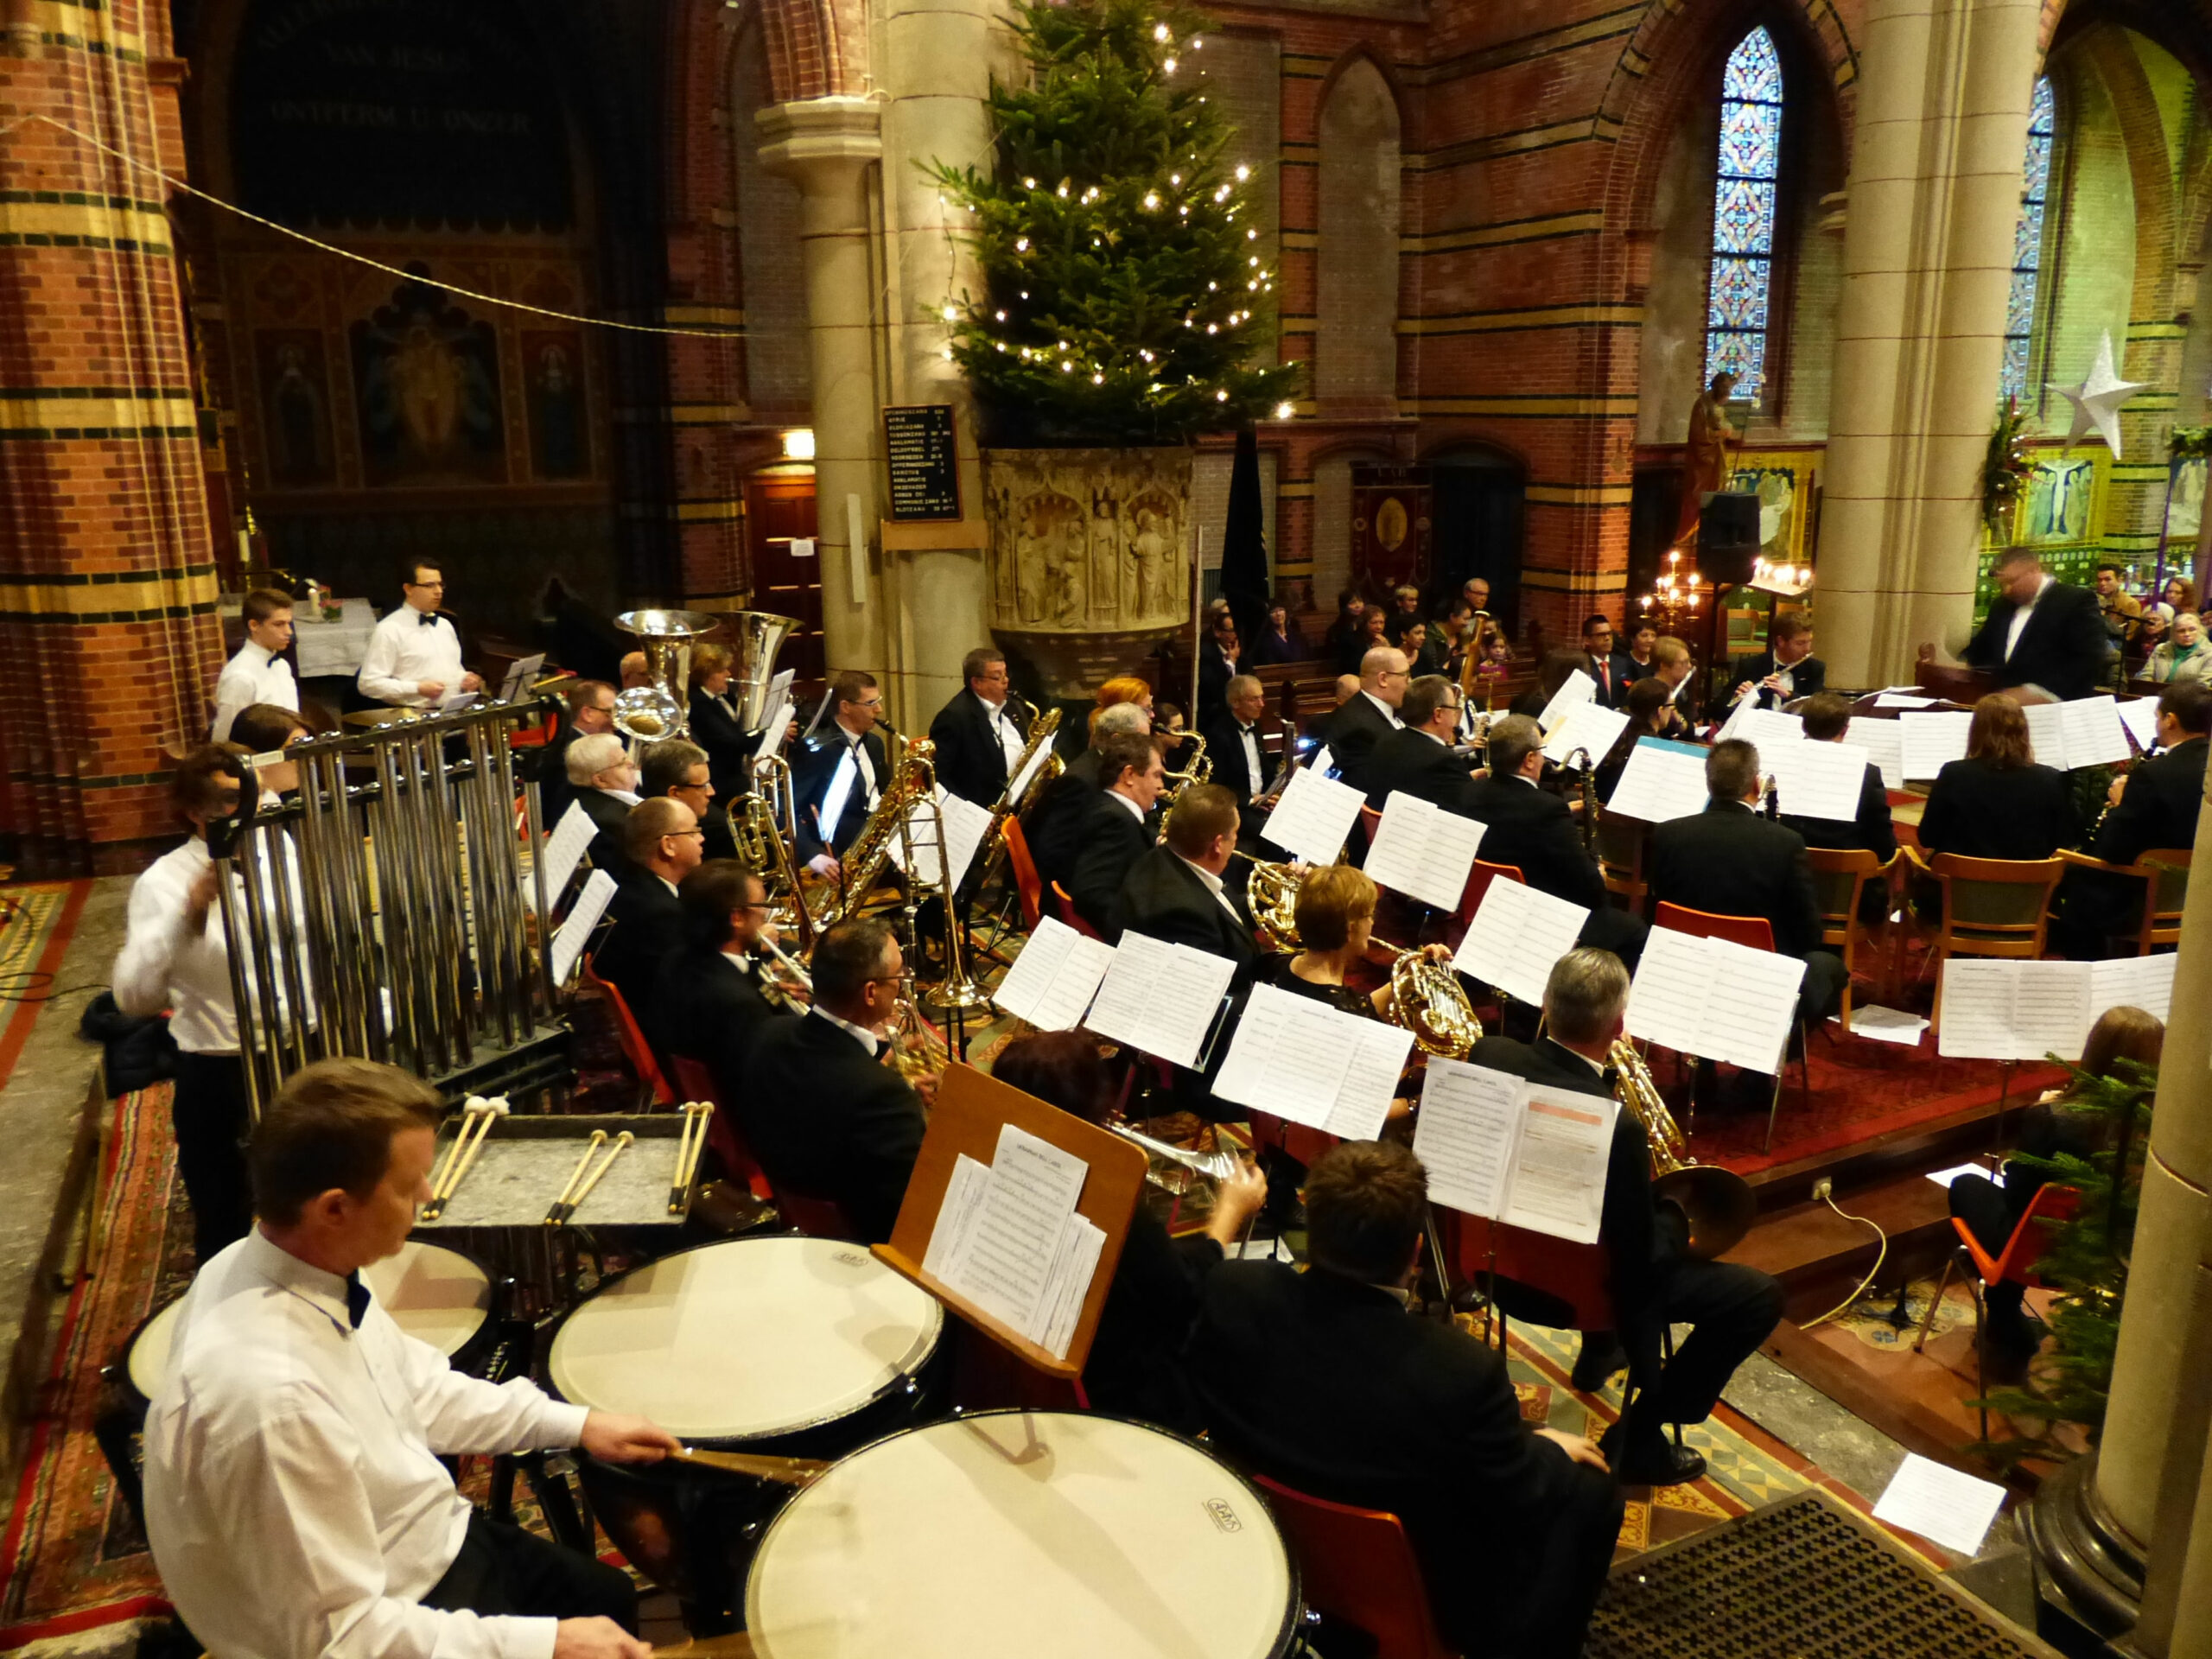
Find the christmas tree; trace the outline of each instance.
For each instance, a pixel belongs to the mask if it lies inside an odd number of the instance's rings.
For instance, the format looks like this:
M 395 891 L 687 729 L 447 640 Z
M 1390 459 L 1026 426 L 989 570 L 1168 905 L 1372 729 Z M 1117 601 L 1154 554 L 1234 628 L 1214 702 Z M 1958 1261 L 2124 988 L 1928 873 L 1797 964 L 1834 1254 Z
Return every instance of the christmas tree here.
M 990 103 L 997 137 L 994 173 L 940 166 L 932 170 L 947 199 L 964 209 L 987 292 L 946 299 L 950 355 L 968 374 L 989 441 L 1002 445 L 1166 445 L 1289 412 L 1295 365 L 1259 366 L 1274 283 L 1245 189 L 1251 169 L 1230 162 L 1230 129 L 1201 91 L 1189 60 L 1203 48 L 1200 18 L 1142 0 L 1018 0 L 1014 22 L 1032 67 L 1028 86 L 993 85 Z

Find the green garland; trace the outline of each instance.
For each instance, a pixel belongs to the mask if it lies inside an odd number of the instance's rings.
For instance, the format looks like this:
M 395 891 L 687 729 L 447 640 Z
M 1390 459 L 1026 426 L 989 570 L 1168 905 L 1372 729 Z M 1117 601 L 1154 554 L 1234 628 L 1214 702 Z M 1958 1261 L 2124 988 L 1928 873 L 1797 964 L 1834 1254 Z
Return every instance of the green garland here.
M 2175 460 L 2212 457 L 2212 426 L 2194 428 L 2174 428 L 2170 434 L 2169 445 L 2170 457 Z
M 1998 411 L 1986 452 L 1982 475 L 1982 515 L 1986 527 L 2001 541 L 2003 526 L 2017 508 L 2032 468 L 2024 442 L 2025 421 L 2016 397 L 2008 395 Z

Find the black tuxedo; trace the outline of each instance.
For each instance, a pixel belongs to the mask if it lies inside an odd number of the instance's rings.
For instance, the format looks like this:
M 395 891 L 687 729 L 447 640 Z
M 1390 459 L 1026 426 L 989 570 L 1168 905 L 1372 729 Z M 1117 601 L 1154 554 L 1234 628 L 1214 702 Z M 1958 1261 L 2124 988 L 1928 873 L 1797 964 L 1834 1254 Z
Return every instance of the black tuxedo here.
M 523 765 L 533 766 L 540 788 L 541 830 L 548 834 L 556 827 L 575 796 L 575 787 L 569 783 L 565 768 L 568 749 L 579 734 L 574 730 L 565 712 L 562 715 L 555 734 L 531 761 L 529 750 L 519 752 L 518 759 Z
M 800 759 L 794 767 L 799 861 L 809 862 L 826 850 L 841 855 L 859 835 L 870 812 L 868 793 L 860 777 L 854 777 L 836 824 L 825 825 L 819 822 L 830 787 L 852 740 L 832 718 L 802 745 Z M 872 765 L 879 792 L 890 785 L 891 775 L 882 736 L 872 729 L 861 741 Z
M 1503 1357 L 1465 1332 L 1412 1315 L 1388 1292 L 1317 1268 L 1301 1274 L 1283 1263 L 1226 1262 L 1207 1279 L 1191 1358 L 1191 1374 L 1211 1431 L 1230 1458 L 1298 1490 L 1325 1499 L 1388 1510 L 1401 1516 L 1419 1560 L 1440 1634 L 1455 1650 L 1561 1658 L 1577 1654 L 1611 1558 L 1624 1506 L 1612 1478 L 1573 1460 L 1522 1421 Z
M 1849 980 L 1840 958 L 1822 949 L 1820 913 L 1803 839 L 1793 830 L 1764 817 L 1740 802 L 1715 802 L 1703 812 L 1659 825 L 1654 832 L 1649 878 L 1653 904 L 1669 902 L 1711 913 L 1765 918 L 1770 925 L 1777 950 L 1808 963 L 1801 991 L 1800 1013 L 1809 1023 L 1827 1017 Z
M 734 699 L 716 698 L 695 684 L 689 693 L 689 738 L 708 753 L 714 798 L 719 803 L 751 791 L 749 760 L 761 737 L 759 732 L 747 732 L 739 722 Z
M 1518 868 L 1529 887 L 1590 909 L 1578 943 L 1611 950 L 1633 969 L 1649 931 L 1644 920 L 1613 906 L 1597 863 L 1584 849 L 1580 830 L 1565 800 L 1519 778 L 1476 779 L 1467 796 L 1466 814 L 1487 826 L 1478 855 L 1486 862 Z
M 1238 664 L 1229 662 L 1211 638 L 1198 650 L 1198 708 L 1191 711 L 1190 722 L 1195 729 L 1224 710 L 1227 681 L 1243 671 L 1241 657 Z
M 1476 817 L 1472 804 L 1477 791 L 1469 761 L 1427 733 L 1411 728 L 1400 728 L 1377 742 L 1364 768 L 1367 805 L 1381 811 L 1393 791 L 1407 793 L 1464 817 Z
M 1364 692 L 1357 692 L 1327 717 L 1324 740 L 1330 751 L 1340 779 L 1356 787 L 1365 789 L 1365 764 L 1378 742 L 1399 728 Z
M 594 955 L 594 971 L 620 989 L 642 1029 L 652 1029 L 655 995 L 664 961 L 682 944 L 684 913 L 676 894 L 658 875 L 641 867 L 628 866 L 607 906 L 607 915 L 613 925 Z
M 620 880 L 632 867 L 624 849 L 626 830 L 631 805 L 605 791 L 588 785 L 575 787 L 572 798 L 581 804 L 595 826 L 596 832 L 586 849 L 594 868 L 606 869 Z
M 760 990 L 758 977 L 720 950 L 702 950 L 687 947 L 674 951 L 663 961 L 652 1001 L 652 1033 L 658 1046 L 671 1053 L 700 1062 L 709 1069 L 725 1109 L 734 1109 L 745 1084 L 745 1068 L 760 1033 L 772 1022 L 794 1019 L 792 1014 L 772 1007 Z
M 2035 684 L 2063 701 L 2091 696 L 2104 673 L 2109 643 L 2095 592 L 2052 580 L 2042 591 L 2009 658 L 2005 651 L 2011 624 L 2018 607 L 2006 597 L 1994 600 L 1985 621 L 1964 650 L 1961 658 L 1970 666 L 1993 674 L 2001 688 Z
M 1041 881 L 1048 885 L 1056 880 L 1065 887 L 1070 884 L 1077 850 L 1080 826 L 1088 802 L 1100 791 L 1101 756 L 1096 748 L 1088 748 L 1067 764 L 1060 775 L 1047 785 L 1022 823 Z
M 935 768 L 938 779 L 950 791 L 979 806 L 992 807 L 1003 797 L 1008 780 L 1008 763 L 998 734 L 998 723 L 988 704 L 965 686 L 940 709 L 929 728 L 929 738 L 936 746 Z M 1010 705 L 1006 715 L 1026 737 L 1027 723 L 1017 719 Z
M 2208 742 L 2198 736 L 2139 765 L 2128 778 L 2120 805 L 2113 807 L 2100 826 L 2092 850 L 2096 857 L 2115 863 L 2131 863 L 2145 850 L 2193 848 L 2207 766 Z
M 1123 798 L 1104 789 L 1091 795 L 1084 805 L 1075 828 L 1075 856 L 1066 887 L 1078 913 L 1109 941 L 1119 938 L 1116 913 L 1123 881 L 1129 870 L 1153 844 L 1153 836 Z
M 1733 708 L 1738 688 L 1748 683 L 1757 688 L 1752 694 L 1757 707 L 1778 709 L 1785 701 L 1795 702 L 1825 690 L 1825 664 L 1821 659 L 1808 656 L 1789 666 L 1793 687 L 1786 700 L 1764 689 L 1759 683 L 1778 670 L 1772 651 L 1736 660 L 1730 680 L 1711 708 L 1709 718 L 1724 721 Z
M 1212 781 L 1231 790 L 1242 806 L 1270 790 L 1281 774 L 1289 734 L 1281 719 L 1263 713 L 1252 723 L 1262 768 L 1256 779 L 1249 774 L 1238 722 L 1224 710 L 1212 717 L 1202 728 L 1212 767 Z
M 1188 1383 L 1184 1363 L 1205 1281 L 1224 1259 L 1221 1244 L 1200 1233 L 1172 1237 L 1157 1215 L 1141 1204 L 1133 1215 L 1084 1370 L 1083 1383 L 1094 1410 L 1136 1418 L 1191 1434 L 1204 1427 Z
M 1138 931 L 1166 942 L 1182 944 L 1235 962 L 1239 970 L 1237 988 L 1248 983 L 1260 954 L 1244 912 L 1232 894 L 1217 897 L 1207 888 L 1197 872 L 1170 849 L 1161 844 L 1144 852 L 1127 871 L 1114 906 L 1110 937 L 1118 938 L 1124 931 Z
M 2044 859 L 2078 841 L 2082 828 L 2067 774 L 2040 764 L 1998 769 L 1981 758 L 1945 762 L 1930 789 L 1918 830 L 1919 846 L 1928 853 L 1952 853 L 1971 857 L 2023 861 Z
M 924 1135 L 925 1116 L 921 1099 L 887 1063 L 869 1056 L 853 1035 L 816 1014 L 799 1019 L 771 1021 L 760 1031 L 745 1069 L 745 1087 L 730 1104 L 747 1142 L 774 1187 L 839 1204 L 863 1243 L 888 1241 Z
M 1879 766 L 1870 762 L 1865 767 L 1855 821 L 1848 823 L 1829 819 L 1784 814 L 1779 822 L 1797 832 L 1808 848 L 1844 850 L 1865 849 L 1886 862 L 1896 852 L 1894 823 Z

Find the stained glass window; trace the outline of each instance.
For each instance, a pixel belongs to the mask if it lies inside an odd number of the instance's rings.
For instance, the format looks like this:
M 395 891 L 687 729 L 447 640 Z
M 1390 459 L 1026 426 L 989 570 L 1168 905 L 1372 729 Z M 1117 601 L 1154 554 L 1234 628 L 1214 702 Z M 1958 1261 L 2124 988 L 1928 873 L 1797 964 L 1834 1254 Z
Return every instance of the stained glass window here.
M 2027 391 L 2048 191 L 2055 134 L 2055 102 L 2049 77 L 2038 77 L 2033 92 L 2024 169 L 2022 208 L 2016 229 L 2013 271 L 2009 296 L 2000 391 L 2017 397 Z
M 1716 182 L 1706 351 L 1706 378 L 1726 371 L 1737 375 L 1735 397 L 1757 400 L 1762 393 L 1770 311 L 1783 89 L 1779 54 L 1767 29 L 1754 28 L 1731 53 L 1725 72 Z

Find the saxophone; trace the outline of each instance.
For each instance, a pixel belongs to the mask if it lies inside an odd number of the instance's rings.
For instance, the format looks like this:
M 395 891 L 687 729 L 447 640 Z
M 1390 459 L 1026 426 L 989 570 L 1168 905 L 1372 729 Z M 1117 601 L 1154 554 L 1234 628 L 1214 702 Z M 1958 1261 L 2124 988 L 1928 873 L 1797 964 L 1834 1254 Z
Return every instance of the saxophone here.
M 1616 1098 L 1642 1127 L 1649 1141 L 1654 1201 L 1674 1204 L 1682 1211 L 1688 1225 L 1688 1251 L 1694 1259 L 1714 1260 L 1742 1239 L 1755 1217 L 1758 1202 L 1748 1183 L 1734 1172 L 1700 1163 L 1688 1154 L 1687 1140 L 1664 1103 L 1644 1061 L 1632 1045 L 1624 1039 L 1614 1041 L 1608 1056 L 1617 1071 Z
M 1204 734 L 1189 731 L 1184 740 L 1193 747 L 1189 765 L 1184 770 L 1166 772 L 1163 776 L 1168 787 L 1164 798 L 1170 808 L 1184 790 L 1195 784 L 1210 782 L 1212 766 Z
M 933 744 L 925 738 L 906 744 L 861 831 L 840 859 L 844 880 L 824 905 L 815 924 L 822 931 L 857 915 L 880 880 L 910 810 L 919 801 L 934 798 Z

